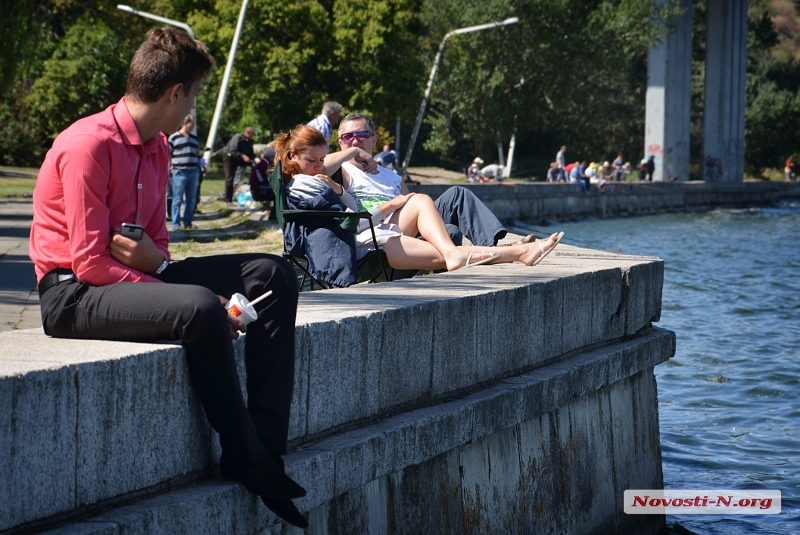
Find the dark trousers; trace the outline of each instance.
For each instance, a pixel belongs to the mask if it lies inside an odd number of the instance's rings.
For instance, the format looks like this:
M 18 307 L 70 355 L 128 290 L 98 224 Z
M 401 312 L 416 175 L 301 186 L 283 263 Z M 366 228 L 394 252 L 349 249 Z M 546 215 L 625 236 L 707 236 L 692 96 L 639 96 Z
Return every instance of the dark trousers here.
M 224 156 L 223 160 L 225 175 L 225 202 L 232 202 L 233 198 L 234 183 L 236 172 L 239 166 L 237 161 Z
M 294 271 L 287 262 L 276 256 L 261 254 L 241 254 L 186 259 L 172 264 L 160 276 L 166 284 L 126 282 L 97 287 L 75 280 L 59 284 L 46 291 L 40 299 L 44 332 L 52 337 L 143 342 L 182 340 L 190 375 L 210 423 L 219 434 L 224 456 L 235 466 L 245 466 L 263 461 L 268 453 L 274 456 L 285 455 L 294 376 L 295 322 L 298 293 Z M 274 293 L 256 306 L 260 318 L 247 326 L 245 345 L 248 403 L 244 404 L 227 322 L 227 313 L 216 295 L 227 297 L 238 291 L 253 300 L 268 290 Z
M 473 245 L 482 246 L 493 246 L 508 233 L 497 218 L 482 201 L 468 189 L 459 186 L 455 186 L 448 189 L 438 198 L 434 202 L 446 225 L 455 245 L 461 245 L 463 236 L 467 237 Z

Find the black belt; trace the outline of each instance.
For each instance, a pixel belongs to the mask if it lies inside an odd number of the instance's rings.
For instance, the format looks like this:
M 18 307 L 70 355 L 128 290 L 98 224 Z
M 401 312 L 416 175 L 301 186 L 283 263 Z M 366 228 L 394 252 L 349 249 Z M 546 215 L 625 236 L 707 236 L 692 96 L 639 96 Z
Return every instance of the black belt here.
M 61 283 L 76 279 L 73 270 L 62 268 L 58 268 L 48 273 L 39 281 L 38 288 L 40 299 L 48 289 Z

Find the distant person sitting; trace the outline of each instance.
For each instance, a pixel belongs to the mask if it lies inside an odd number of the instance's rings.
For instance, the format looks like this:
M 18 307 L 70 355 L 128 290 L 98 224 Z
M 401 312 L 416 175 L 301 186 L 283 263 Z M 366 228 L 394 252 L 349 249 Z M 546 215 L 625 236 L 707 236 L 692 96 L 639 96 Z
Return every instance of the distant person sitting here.
M 623 180 L 623 168 L 624 162 L 622 153 L 618 153 L 617 157 L 616 157 L 612 163 L 612 166 L 614 170 L 614 180 L 619 181 Z
M 795 174 L 793 170 L 793 159 L 794 158 L 790 157 L 786 160 L 786 164 L 784 169 L 785 179 L 787 181 L 794 181 L 795 177 Z
M 551 162 L 548 170 L 546 179 L 548 183 L 551 183 L 559 181 L 560 173 L 558 168 L 556 162 Z
M 261 203 L 266 208 L 268 220 L 273 218 L 273 211 L 267 204 L 275 201 L 275 195 L 269 184 L 268 179 L 273 163 L 266 155 L 267 150 L 259 152 L 260 162 L 253 167 L 250 176 L 249 183 L 251 194 L 254 200 Z M 270 151 L 274 155 L 274 151 Z
M 609 161 L 605 161 L 602 168 L 601 175 L 601 179 L 605 182 L 614 180 L 615 172 L 614 167 L 613 169 Z M 623 165 L 620 163 L 620 167 Z
M 386 144 L 383 147 L 383 151 L 374 156 L 375 161 L 380 165 L 388 169 L 396 170 L 397 160 L 397 153 L 391 149 L 390 145 Z
M 491 164 L 486 166 L 481 169 L 481 173 L 487 181 L 492 182 L 501 182 L 502 180 L 503 166 L 496 164 Z
M 484 182 L 484 178 L 481 172 L 481 166 L 484 162 L 480 157 L 476 157 L 471 164 L 467 170 L 467 174 L 468 182 L 473 183 L 479 183 Z
M 323 104 L 321 114 L 306 124 L 315 128 L 323 134 L 329 150 L 333 129 L 339 122 L 342 106 L 338 102 L 328 101 Z

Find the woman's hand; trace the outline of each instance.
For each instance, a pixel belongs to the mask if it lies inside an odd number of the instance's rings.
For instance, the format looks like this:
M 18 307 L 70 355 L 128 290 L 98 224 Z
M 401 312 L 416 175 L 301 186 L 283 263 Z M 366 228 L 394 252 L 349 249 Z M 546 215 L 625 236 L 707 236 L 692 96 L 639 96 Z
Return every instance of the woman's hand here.
M 412 197 L 417 193 L 413 192 L 406 195 L 401 195 L 381 205 L 379 208 L 384 215 L 386 215 L 391 212 L 401 209 L 408 201 Z
M 368 153 L 362 149 L 358 148 L 356 154 L 353 159 L 356 165 L 363 170 L 368 173 L 373 174 L 377 174 L 377 164 L 372 155 Z
M 340 196 L 344 194 L 344 189 L 342 185 L 337 183 L 331 179 L 327 175 L 321 174 L 315 175 L 315 177 L 319 179 L 325 184 L 332 189 L 334 193 Z

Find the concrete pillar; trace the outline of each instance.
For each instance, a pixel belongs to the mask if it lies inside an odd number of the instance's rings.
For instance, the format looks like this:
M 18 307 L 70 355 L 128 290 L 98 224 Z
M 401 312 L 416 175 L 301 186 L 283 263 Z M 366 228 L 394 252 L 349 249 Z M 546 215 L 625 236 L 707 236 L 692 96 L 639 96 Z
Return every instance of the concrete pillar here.
M 692 0 L 681 0 L 681 6 L 685 11 L 675 22 L 674 27 L 664 41 L 654 44 L 649 53 L 648 62 L 648 85 L 646 97 L 646 111 L 644 157 L 654 156 L 656 165 L 653 181 L 666 181 L 672 179 L 687 180 L 689 175 L 689 143 L 691 104 L 692 26 Z M 654 4 L 664 4 L 667 0 L 654 0 Z
M 743 182 L 744 162 L 745 80 L 746 70 L 747 20 L 748 0 L 707 0 L 707 33 L 705 79 L 703 179 L 707 181 L 724 182 Z

